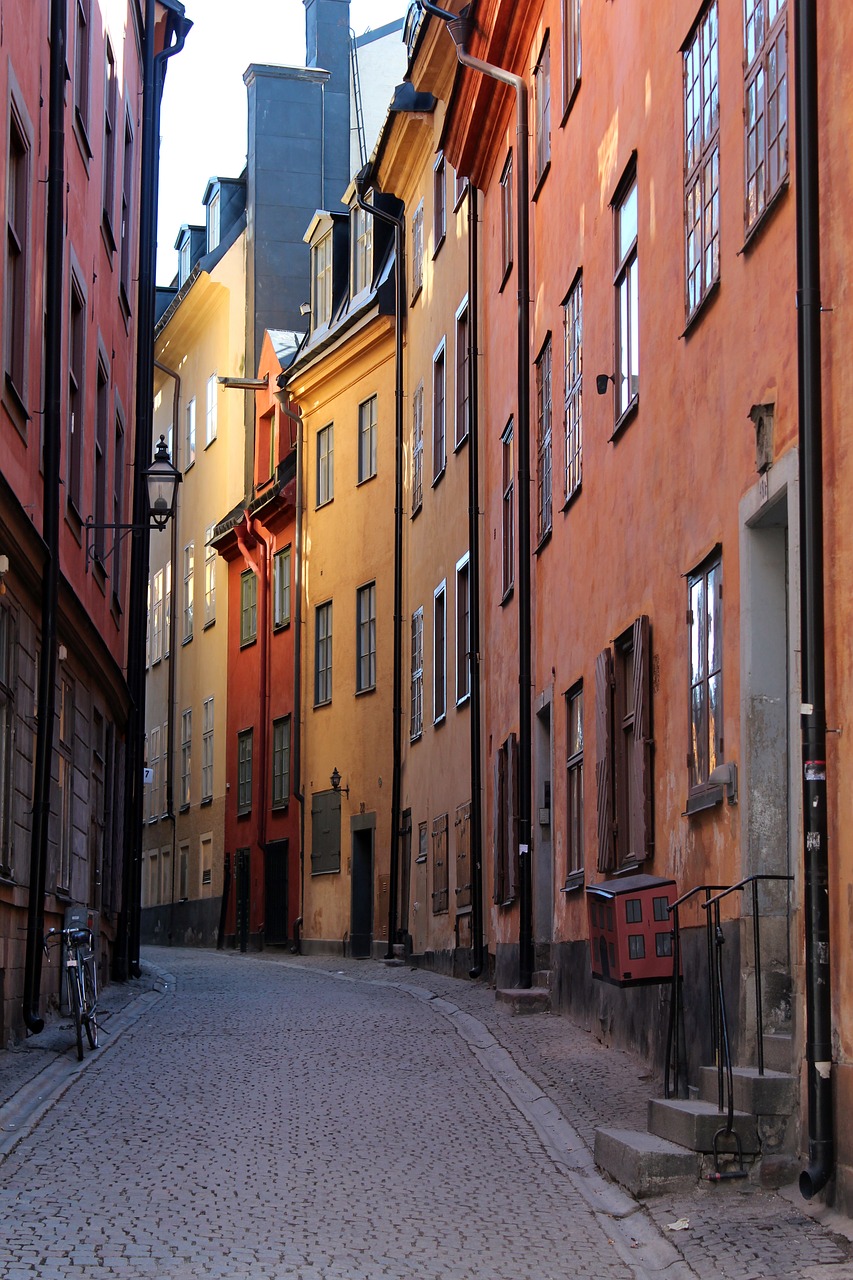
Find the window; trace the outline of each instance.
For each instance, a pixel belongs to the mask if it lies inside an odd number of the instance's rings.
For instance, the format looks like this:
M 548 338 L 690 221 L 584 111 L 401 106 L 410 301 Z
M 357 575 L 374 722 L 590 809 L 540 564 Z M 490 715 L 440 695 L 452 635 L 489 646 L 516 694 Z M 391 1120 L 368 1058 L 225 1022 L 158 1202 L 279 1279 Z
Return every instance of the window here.
M 421 736 L 423 727 L 423 609 L 420 608 L 412 614 L 411 642 L 411 698 L 410 737 L 413 741 Z
M 312 793 L 312 828 L 311 869 L 312 875 L 340 873 L 341 817 L 341 791 L 328 790 Z
M 0 873 L 11 876 L 12 866 L 12 849 L 11 826 L 13 785 L 12 772 L 15 713 L 14 693 L 16 685 L 14 656 L 16 652 L 14 620 L 10 610 L 0 608 Z
M 9 110 L 9 144 L 6 204 L 7 230 L 4 344 L 4 358 L 6 385 L 10 387 L 21 409 L 26 409 L 26 376 L 27 298 L 29 262 L 30 147 L 23 123 L 13 103 Z
M 317 431 L 317 498 L 316 505 L 319 507 L 332 500 L 334 495 L 333 423 Z
M 746 176 L 745 225 L 748 233 L 757 223 L 765 209 L 785 182 L 788 174 L 787 39 L 787 8 L 785 0 L 745 0 L 745 144 Z
M 470 427 L 469 370 L 470 353 L 469 348 L 469 314 L 467 298 L 457 313 L 456 320 L 455 373 L 455 445 L 457 449 L 469 435 Z
M 153 726 L 150 731 L 148 746 L 148 763 L 151 770 L 152 781 L 148 789 L 150 799 L 148 805 L 148 817 L 150 821 L 155 821 L 159 818 L 161 810 L 160 798 L 161 794 L 161 787 L 160 726 Z
M 539 183 L 544 177 L 551 160 L 551 87 L 550 60 L 550 39 L 546 34 L 538 63 L 534 71 L 535 148 L 535 185 Z
M 189 233 L 187 231 L 180 245 L 179 251 L 179 263 L 178 282 L 181 287 L 185 284 L 191 274 L 192 266 L 192 260 L 191 255 L 192 247 Z
M 433 715 L 434 723 L 442 722 L 446 713 L 446 585 L 443 581 L 434 593 L 433 663 Z
M 82 492 L 82 474 L 84 439 L 84 417 L 85 391 L 84 378 L 86 311 L 85 299 L 76 274 L 72 274 L 70 296 L 68 427 L 67 494 L 69 502 L 77 513 L 81 512 Z
M 194 464 L 196 448 L 196 403 L 195 398 L 191 398 L 186 407 L 185 457 L 185 468 L 188 469 Z
M 257 637 L 257 587 L 258 581 L 256 573 L 250 569 L 241 573 L 241 588 L 240 643 L 242 647 L 254 642 Z
M 432 910 L 433 914 L 447 913 L 448 907 L 448 814 L 444 813 L 432 821 L 433 877 Z
M 501 906 L 509 906 L 518 894 L 519 874 L 519 751 L 516 734 L 511 734 L 498 750 L 494 771 L 495 802 L 493 902 Z
M 59 736 L 58 771 L 59 801 L 58 805 L 59 823 L 59 843 L 56 888 L 70 892 L 73 832 L 73 784 L 74 780 L 73 757 L 74 727 L 74 688 L 66 679 L 61 679 L 59 694 Z
M 218 386 L 217 377 L 215 373 L 208 378 L 206 392 L 206 426 L 205 443 L 208 447 L 217 436 L 217 416 L 218 404 L 217 400 Z
M 194 543 L 191 542 L 185 546 L 183 554 L 184 603 L 183 618 L 183 642 L 191 641 L 193 634 L 194 588 Z
M 171 560 L 166 563 L 164 571 L 164 613 L 163 636 L 163 656 L 168 657 L 170 652 L 171 638 L 172 580 L 172 564 Z
M 540 543 L 550 533 L 552 525 L 552 353 L 550 335 L 546 340 L 536 364 L 535 375 L 537 414 L 537 532 Z
M 718 0 L 714 0 L 702 16 L 683 52 L 685 153 L 684 162 L 686 316 L 690 318 L 719 277 L 720 267 L 719 240 L 719 96 L 718 73 Z
M 179 849 L 179 885 L 178 892 L 179 900 L 186 901 L 188 897 L 189 883 L 189 848 L 188 844 L 182 844 Z
M 514 544 L 515 540 L 514 485 L 514 463 L 513 422 L 511 418 L 502 434 L 502 598 L 506 599 L 514 586 Z
M 357 594 L 356 676 L 356 692 L 362 692 L 376 687 L 376 590 L 375 583 L 371 583 L 358 589 Z
M 500 183 L 501 205 L 501 245 L 503 270 L 502 274 L 504 283 L 513 264 L 514 211 L 513 183 L 513 154 L 510 150 L 502 172 Z
M 220 240 L 220 225 L 221 203 L 220 190 L 216 189 L 212 194 L 207 207 L 207 251 L 211 252 L 219 246 Z
M 471 693 L 470 638 L 470 571 L 469 558 L 467 554 L 456 564 L 456 701 L 457 705 L 468 699 Z
M 92 533 L 94 555 L 103 566 L 106 549 L 106 530 L 109 486 L 107 468 L 108 439 L 110 423 L 108 367 L 105 358 L 99 355 L 96 378 L 94 461 L 94 527 Z
M 291 719 L 289 715 L 273 720 L 272 777 L 272 809 L 286 808 L 289 802 L 290 782 Z
M 369 287 L 372 279 L 373 241 L 373 216 L 365 211 L 361 206 L 357 205 L 353 208 L 352 223 L 353 249 L 352 284 L 352 292 L 355 297 Z
M 360 405 L 358 411 L 359 449 L 358 460 L 358 479 L 360 483 L 376 475 L 377 467 L 377 397 L 374 395 Z
M 433 184 L 433 193 L 434 197 L 433 206 L 433 255 L 437 253 L 444 241 L 446 233 L 446 167 L 444 155 L 440 155 L 434 167 Z
M 275 553 L 273 560 L 273 627 L 278 628 L 288 625 L 290 621 L 291 559 L 291 547 L 289 546 Z
M 582 479 L 582 386 L 583 310 L 582 279 L 579 275 L 564 304 L 564 366 L 565 500 L 569 500 L 580 487 Z
M 443 475 L 446 465 L 446 423 L 445 400 L 445 349 L 443 339 L 433 358 L 433 484 Z
M 316 606 L 315 615 L 315 707 L 330 703 L 332 698 L 332 601 Z
M 159 795 L 154 796 L 161 816 L 167 816 L 169 797 L 168 793 L 169 773 L 169 758 L 168 754 L 169 732 L 169 726 L 168 722 L 162 726 L 161 741 L 162 746 L 161 763 L 161 777 L 162 781 Z
M 721 555 L 719 550 L 688 577 L 688 619 L 690 698 L 690 734 L 688 750 L 689 788 L 691 795 L 708 785 L 711 773 L 723 759 L 722 678 L 722 572 Z
M 131 287 L 132 231 L 130 218 L 133 205 L 133 184 L 134 168 L 133 145 L 133 130 L 130 114 L 126 113 L 125 121 L 122 180 L 121 209 L 120 280 L 120 300 L 126 316 L 131 312 Z
M 152 665 L 160 661 L 163 653 L 163 599 L 164 573 L 162 569 L 155 572 L 152 582 L 151 604 L 150 660 Z
M 423 285 L 424 246 L 423 235 L 423 200 L 412 215 L 411 229 L 412 248 L 411 252 L 412 274 L 412 298 L 413 302 L 421 290 Z
M 215 548 L 212 544 L 215 526 L 211 525 L 205 531 L 204 591 L 204 626 L 207 627 L 215 622 L 216 606 L 216 573 L 217 553 Z
M 412 513 L 413 517 L 421 508 L 423 497 L 423 457 L 424 439 L 423 434 L 424 418 L 424 389 L 422 381 L 415 390 L 413 397 L 412 475 Z
M 182 711 L 181 724 L 181 781 L 180 800 L 181 808 L 188 808 L 191 800 L 192 731 L 192 708 Z
M 567 861 L 566 887 L 582 878 L 584 866 L 583 813 L 584 798 L 583 793 L 583 682 L 579 682 L 566 693 L 567 725 L 567 824 L 566 833 Z
M 562 22 L 563 42 L 562 46 L 563 114 L 567 113 L 572 102 L 581 77 L 581 0 L 562 0 Z
M 116 243 L 114 230 L 116 157 L 116 134 L 118 95 L 118 89 L 115 58 L 109 41 L 107 41 L 105 57 L 104 131 L 103 140 L 103 225 L 108 244 L 111 250 L 115 249 Z
M 91 0 L 75 0 L 76 21 L 75 32 L 74 87 L 75 122 L 82 139 L 85 152 L 88 157 L 92 155 L 88 140 L 89 121 L 90 63 L 90 8 Z
M 125 443 L 124 422 L 121 413 L 117 408 L 115 420 L 113 466 L 113 485 L 112 520 L 115 525 L 123 524 L 124 504 L 124 463 Z M 113 532 L 113 552 L 112 577 L 114 594 L 118 596 L 120 585 L 121 558 L 117 553 L 120 540 L 120 531 L 117 527 Z
M 315 329 L 328 324 L 331 318 L 332 302 L 332 232 L 328 231 L 315 245 L 312 252 L 312 324 Z
M 639 863 L 651 855 L 653 846 L 651 747 L 650 627 L 648 617 L 642 616 L 621 636 L 597 657 L 595 671 L 596 791 L 598 842 L 598 871 L 605 872 Z
M 616 412 L 617 422 L 637 402 L 639 389 L 638 326 L 638 270 L 637 255 L 638 201 L 636 171 L 633 163 L 614 201 L 616 274 L 615 279 L 616 301 L 617 364 L 616 379 Z
M 249 814 L 252 806 L 253 728 L 238 732 L 238 762 L 237 811 L 238 815 Z
M 213 799 L 214 730 L 214 697 L 208 697 L 203 703 L 202 770 L 202 787 L 201 796 L 202 802 Z
M 454 208 L 458 208 L 465 194 L 469 188 L 469 181 L 468 177 L 456 171 L 454 175 Z

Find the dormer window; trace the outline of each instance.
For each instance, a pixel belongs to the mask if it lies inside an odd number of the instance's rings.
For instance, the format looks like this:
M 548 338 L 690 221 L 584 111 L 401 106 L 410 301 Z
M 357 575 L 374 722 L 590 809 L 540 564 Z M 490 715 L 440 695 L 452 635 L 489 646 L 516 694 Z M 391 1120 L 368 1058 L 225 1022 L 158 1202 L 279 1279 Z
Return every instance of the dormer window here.
M 207 251 L 211 252 L 217 248 L 220 242 L 220 192 L 218 188 L 211 197 L 207 207 Z
M 332 296 L 332 233 L 330 229 L 313 247 L 312 256 L 312 322 L 315 329 L 327 324 L 331 319 Z
M 188 233 L 181 243 L 179 249 L 179 287 L 185 283 L 190 274 L 191 268 L 191 240 Z
M 369 287 L 372 279 L 373 257 L 373 216 L 357 204 L 353 209 L 352 224 L 352 244 L 353 248 L 352 277 L 352 295 L 356 296 Z

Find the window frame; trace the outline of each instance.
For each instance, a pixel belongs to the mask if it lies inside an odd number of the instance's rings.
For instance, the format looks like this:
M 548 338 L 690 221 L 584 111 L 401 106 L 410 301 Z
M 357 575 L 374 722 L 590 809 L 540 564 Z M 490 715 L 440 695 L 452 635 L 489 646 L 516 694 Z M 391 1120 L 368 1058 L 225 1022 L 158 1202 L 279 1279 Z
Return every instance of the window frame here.
M 418 384 L 413 394 L 412 427 L 412 518 L 419 513 L 423 504 L 423 472 L 424 450 L 424 385 L 422 379 Z
M 455 621 L 455 703 L 458 708 L 470 701 L 472 684 L 471 667 L 470 594 L 471 581 L 470 574 L 470 557 L 468 552 L 456 562 Z
M 358 484 L 362 484 L 377 476 L 377 445 L 378 397 L 375 393 L 358 404 Z
M 12 820 L 15 790 L 13 779 L 13 771 L 16 713 L 17 664 L 15 660 L 18 652 L 16 620 L 12 610 L 0 605 L 0 876 L 11 878 L 13 871 L 13 859 Z
M 218 384 L 217 375 L 214 371 L 207 380 L 206 389 L 205 443 L 206 450 L 217 437 L 218 423 Z
M 582 482 L 583 436 L 582 389 L 583 375 L 583 275 L 579 269 L 563 303 L 564 327 L 564 499 L 566 506 L 580 490 Z
M 83 465 L 85 456 L 87 327 L 87 297 L 78 271 L 72 266 L 70 277 L 69 302 L 67 436 L 66 487 L 66 506 L 82 521 L 83 477 Z
M 183 620 L 182 643 L 185 644 L 192 640 L 194 628 L 194 542 L 190 541 L 183 549 L 183 565 L 184 597 Z
M 433 598 L 433 722 L 434 726 L 445 722 L 447 711 L 447 589 L 446 578 L 434 589 Z
M 191 802 L 192 737 L 192 708 L 186 708 L 182 711 L 181 720 L 181 782 L 180 805 L 181 810 L 189 809 Z
M 75 132 L 86 162 L 92 158 L 92 150 L 89 138 L 91 97 L 91 42 L 92 38 L 91 15 L 91 0 L 73 0 L 75 13 L 74 64 L 73 90 L 74 96 L 74 122 Z
M 566 691 L 566 873 L 565 889 L 569 890 L 583 884 L 585 871 L 584 832 L 584 784 L 583 773 L 584 737 L 584 693 L 583 680 L 579 680 Z
M 513 159 L 513 149 L 510 147 L 500 176 L 501 218 L 501 248 L 502 276 L 500 290 L 502 291 L 512 270 L 514 259 L 514 243 L 515 229 L 514 222 Z
M 685 315 L 687 323 L 691 321 L 720 279 L 720 162 L 719 43 L 718 0 L 708 0 L 682 49 L 684 151 L 684 225 Z
M 30 281 L 31 242 L 30 233 L 32 194 L 32 155 L 31 132 L 27 118 L 15 97 L 10 95 L 8 102 L 9 120 L 7 139 L 6 217 L 7 229 L 4 291 L 4 391 L 11 402 L 12 416 L 19 428 L 24 429 L 29 417 L 27 409 L 28 389 L 28 358 L 30 330 L 28 304 Z
M 373 216 L 357 203 L 352 208 L 351 229 L 352 247 L 351 284 L 352 298 L 357 297 L 369 289 L 372 283 L 373 267 Z M 368 203 L 372 200 L 369 192 L 366 198 Z
M 105 69 L 102 192 L 102 225 L 110 254 L 116 250 L 116 241 L 114 224 L 115 202 L 116 154 L 116 136 L 118 108 L 118 86 L 116 60 L 110 39 L 105 39 Z
M 514 418 L 510 417 L 501 435 L 502 457 L 502 590 L 501 602 L 505 602 L 510 598 L 514 589 L 515 573 L 515 455 Z
M 290 543 L 273 554 L 273 629 L 277 630 L 289 627 L 291 619 L 291 580 L 292 548 Z
M 411 688 L 410 711 L 410 741 L 414 742 L 423 735 L 423 695 L 424 655 L 424 611 L 422 606 L 413 612 L 411 626 Z
M 214 748 L 215 740 L 215 719 L 214 696 L 203 699 L 203 715 L 202 730 L 201 803 L 213 801 L 213 793 Z
M 446 340 L 443 336 L 433 355 L 432 368 L 432 403 L 433 487 L 440 481 L 446 471 L 447 461 L 446 422 Z
M 237 732 L 237 793 L 236 812 L 238 817 L 246 817 L 251 813 L 253 804 L 253 771 L 254 727 L 251 726 Z
M 376 581 L 374 580 L 357 588 L 356 597 L 356 695 L 374 691 L 376 687 Z
M 311 250 L 311 318 L 313 331 L 327 326 L 331 320 L 333 301 L 333 229 L 331 228 L 316 241 Z
M 212 544 L 212 539 L 214 535 L 215 525 L 209 525 L 205 532 L 204 585 L 204 628 L 212 626 L 216 619 L 216 565 L 218 556 L 216 548 Z
M 321 508 L 334 500 L 334 423 L 329 423 L 317 430 L 316 447 L 316 464 L 317 468 L 316 483 L 316 510 Z
M 272 768 L 271 791 L 271 809 L 275 811 L 288 808 L 290 795 L 290 774 L 292 727 L 292 718 L 290 713 L 276 718 L 272 721 Z
M 582 70 L 581 23 L 581 0 L 561 0 L 561 22 L 562 30 L 561 53 L 562 91 L 562 123 L 565 123 L 580 87 Z
M 612 439 L 638 407 L 640 370 L 639 359 L 639 282 L 638 259 L 639 229 L 639 191 L 636 156 L 634 154 L 612 200 L 614 236 L 615 345 L 616 365 L 614 380 L 614 401 L 615 423 Z M 629 207 L 633 199 L 634 207 L 633 234 L 627 241 L 623 240 L 623 218 L 627 219 L 627 231 L 631 230 Z
M 185 455 L 184 470 L 187 471 L 194 465 L 196 456 L 196 397 L 191 397 L 186 404 L 185 415 Z
M 724 722 L 723 579 L 722 548 L 720 544 L 687 575 L 688 735 L 687 757 L 688 777 L 687 813 L 693 813 L 717 804 L 723 799 L 724 786 L 710 782 L 712 771 L 724 761 Z M 716 685 L 716 717 L 711 717 L 712 683 Z M 697 620 L 697 596 L 701 592 L 701 618 Z M 697 709 L 697 691 L 701 699 Z
M 469 385 L 470 361 L 470 315 L 468 295 L 466 295 L 456 312 L 454 379 L 454 449 L 458 450 L 468 439 L 470 432 L 470 389 Z
M 534 186 L 533 199 L 535 200 L 551 166 L 551 76 L 550 31 L 546 30 L 533 74 L 534 120 Z
M 770 18 L 771 0 L 759 5 L 756 0 L 744 0 L 744 230 L 747 243 L 789 183 L 789 142 L 790 128 L 788 59 L 787 0 L 776 0 L 776 13 Z M 768 125 L 772 117 L 772 103 L 784 102 L 784 111 L 775 113 L 777 121 L 784 115 L 784 122 L 771 139 L 768 135 Z M 778 75 L 771 89 L 769 79 L 771 64 L 778 69 L 780 62 L 780 47 L 783 75 Z M 763 30 L 757 34 L 750 21 L 757 11 L 761 13 Z M 768 176 L 774 148 L 777 154 L 776 174 Z M 761 111 L 753 112 L 752 105 L 758 95 L 762 101 Z M 761 186 L 753 203 L 751 193 L 753 181 Z
M 432 258 L 436 257 L 446 238 L 447 222 L 447 198 L 446 194 L 447 184 L 446 162 L 443 152 L 440 152 L 433 166 L 433 247 Z
M 315 650 L 314 673 L 314 707 L 326 706 L 332 703 L 333 655 L 333 623 L 332 600 L 327 600 L 315 606 Z
M 248 568 L 241 572 L 240 577 L 240 649 L 247 647 L 257 642 L 258 626 L 258 576 L 252 569 Z
M 535 364 L 537 476 L 537 529 L 538 547 L 542 546 L 552 532 L 553 522 L 553 357 L 551 332 L 546 335 Z
M 412 276 L 411 303 L 413 304 L 423 289 L 424 265 L 424 203 L 422 198 L 412 215 L 411 224 L 411 256 Z

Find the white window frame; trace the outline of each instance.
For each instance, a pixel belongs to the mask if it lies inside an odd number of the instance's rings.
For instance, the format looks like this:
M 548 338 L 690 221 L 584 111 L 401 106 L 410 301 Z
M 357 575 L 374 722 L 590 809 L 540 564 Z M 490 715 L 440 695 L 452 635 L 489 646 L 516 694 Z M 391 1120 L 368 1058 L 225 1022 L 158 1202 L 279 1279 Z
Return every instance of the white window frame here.
M 454 383 L 454 444 L 457 449 L 463 444 L 470 434 L 471 409 L 469 393 L 469 372 L 470 314 L 467 293 L 456 312 Z
M 276 629 L 288 626 L 291 619 L 291 568 L 292 558 L 291 545 L 290 544 L 274 553 L 273 562 L 273 627 Z
M 433 724 L 439 724 L 445 719 L 447 710 L 447 599 L 446 578 L 434 589 L 433 620 Z
M 470 622 L 470 597 L 471 581 L 469 552 L 456 562 L 456 599 L 455 622 L 456 634 L 455 653 L 456 705 L 460 706 L 469 700 L 471 695 L 471 645 Z M 464 582 L 464 599 L 460 586 Z
M 320 508 L 333 500 L 334 496 L 334 424 L 330 423 L 317 431 L 317 448 L 316 452 L 317 466 L 316 508 Z
M 355 298 L 367 290 L 372 282 L 373 258 L 373 216 L 357 204 L 353 207 L 352 228 L 353 258 L 352 267 L 352 294 Z M 368 204 L 371 198 L 369 193 L 367 199 Z
M 211 544 L 215 526 L 211 525 L 205 531 L 204 591 L 204 626 L 208 627 L 215 622 L 216 610 L 216 571 L 217 553 L 215 548 Z
M 184 599 L 183 622 L 183 641 L 187 642 L 193 638 L 194 610 L 194 541 L 185 545 L 183 553 L 184 565 Z
M 196 401 L 194 397 L 188 401 L 186 408 L 185 435 L 185 471 L 194 465 L 196 453 Z
M 376 686 L 376 584 L 375 580 L 357 588 L 356 629 L 356 692 L 361 693 L 373 690 Z M 366 601 L 367 613 L 363 608 Z
M 377 395 L 373 394 L 358 405 L 358 483 L 361 484 L 377 475 L 377 437 L 378 403 Z
M 329 324 L 332 310 L 332 272 L 333 250 L 333 233 L 330 228 L 313 246 L 311 255 L 312 273 L 312 328 L 318 329 Z
M 447 464 L 447 379 L 446 340 L 443 336 L 433 355 L 432 368 L 432 435 L 433 457 L 433 486 L 441 479 L 445 472 Z M 437 410 L 440 404 L 440 422 Z
M 288 807 L 290 791 L 290 770 L 292 727 L 291 714 L 273 719 L 272 776 L 271 807 L 276 810 Z
M 181 727 L 181 809 L 189 808 L 191 801 L 192 734 L 192 708 L 187 708 L 182 711 Z
M 314 706 L 318 707 L 330 704 L 332 700 L 333 654 L 333 611 L 332 600 L 319 603 L 315 608 Z
M 614 246 L 616 265 L 614 284 L 616 295 L 616 349 L 615 400 L 617 424 L 636 406 L 639 396 L 639 333 L 638 233 L 639 213 L 639 190 L 636 164 L 633 160 L 621 183 L 613 205 L 614 215 Z M 633 221 L 629 214 L 633 204 Z
M 446 237 L 447 221 L 447 182 L 446 161 L 443 153 L 439 153 L 433 169 L 433 258 L 437 255 Z
M 210 696 L 203 701 L 202 766 L 202 785 L 201 798 L 202 802 L 213 799 L 214 736 L 215 719 L 214 714 L 214 697 Z
M 218 382 L 216 373 L 214 371 L 207 380 L 206 393 L 206 422 L 205 445 L 206 449 L 216 439 L 218 424 Z
M 414 741 L 422 736 L 423 730 L 423 667 L 424 647 L 423 643 L 424 627 L 424 611 L 422 606 L 412 614 L 412 638 L 411 695 L 410 740 Z
M 154 665 L 160 661 L 163 655 L 163 596 L 164 572 L 162 568 L 153 574 L 151 602 L 150 665 Z
M 412 249 L 411 253 L 412 273 L 412 302 L 416 299 L 423 286 L 424 262 L 424 204 L 422 199 L 412 215 L 411 228 Z
M 534 180 L 536 187 L 542 181 L 551 163 L 551 75 L 550 32 L 546 32 L 534 72 L 535 154 L 535 169 Z
M 422 508 L 423 500 L 424 425 L 424 385 L 422 380 L 415 389 L 413 396 L 412 472 L 412 517 Z
M 564 442 L 565 448 L 564 499 L 567 503 L 581 487 L 582 475 L 583 420 L 582 409 L 583 345 L 583 274 L 579 271 L 563 304 L 564 320 Z
M 207 251 L 212 252 L 219 246 L 220 238 L 221 191 L 218 187 L 212 194 L 207 207 Z

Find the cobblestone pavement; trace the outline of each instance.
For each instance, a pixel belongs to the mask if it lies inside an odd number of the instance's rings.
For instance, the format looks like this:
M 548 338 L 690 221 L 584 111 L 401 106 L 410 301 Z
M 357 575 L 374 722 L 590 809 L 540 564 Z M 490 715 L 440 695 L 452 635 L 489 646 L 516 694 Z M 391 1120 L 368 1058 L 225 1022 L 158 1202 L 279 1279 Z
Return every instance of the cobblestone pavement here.
M 636 1059 L 602 1047 L 563 1017 L 513 1017 L 485 986 L 369 961 L 151 950 L 148 958 L 176 975 L 168 995 L 149 992 L 118 1016 L 106 1048 L 86 1057 L 82 1071 L 66 1054 L 50 1069 L 65 1073 L 50 1111 L 25 1116 L 16 1139 L 0 1121 L 0 1278 L 67 1277 L 259 1280 L 296 1276 L 304 1280 L 522 1280 L 692 1277 L 852 1279 L 849 1242 L 787 1200 L 756 1189 L 706 1188 L 642 1208 L 595 1172 L 589 1148 L 596 1123 L 642 1124 L 651 1084 Z M 0 1094 L 0 1112 L 8 1121 L 16 1103 Z M 681 1217 L 691 1225 L 678 1233 L 666 1229 Z

